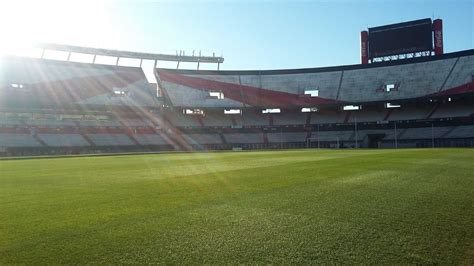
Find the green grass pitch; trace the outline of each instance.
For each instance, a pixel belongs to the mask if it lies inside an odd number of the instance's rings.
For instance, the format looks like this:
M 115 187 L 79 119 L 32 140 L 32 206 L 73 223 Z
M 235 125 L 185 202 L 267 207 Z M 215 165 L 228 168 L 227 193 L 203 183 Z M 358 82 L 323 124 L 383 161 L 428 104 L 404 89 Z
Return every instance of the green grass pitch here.
M 474 264 L 474 149 L 418 149 L 413 150 L 314 150 L 135 155 L 13 160 L 0 160 L 0 264 L 15 263 L 184 263 L 188 264 L 259 263 L 293 264 L 308 263 L 411 263 Z

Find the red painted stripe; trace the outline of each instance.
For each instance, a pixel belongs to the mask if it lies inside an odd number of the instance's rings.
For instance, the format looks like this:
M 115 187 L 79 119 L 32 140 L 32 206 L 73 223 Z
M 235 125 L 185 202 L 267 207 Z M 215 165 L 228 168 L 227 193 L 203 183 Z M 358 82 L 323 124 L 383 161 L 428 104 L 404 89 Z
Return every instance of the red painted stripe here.
M 460 86 L 445 90 L 435 94 L 437 96 L 447 96 L 451 95 L 467 93 L 474 92 L 474 81 L 467 83 Z

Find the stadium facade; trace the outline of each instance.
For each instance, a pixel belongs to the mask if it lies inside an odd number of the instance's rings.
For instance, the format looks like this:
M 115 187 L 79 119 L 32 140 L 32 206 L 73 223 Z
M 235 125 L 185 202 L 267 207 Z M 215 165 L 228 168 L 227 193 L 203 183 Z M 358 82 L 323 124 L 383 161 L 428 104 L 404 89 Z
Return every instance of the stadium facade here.
M 474 146 L 474 49 L 452 53 L 432 55 L 392 61 L 385 61 L 343 66 L 303 69 L 252 71 L 209 71 L 154 68 L 158 84 L 150 84 L 141 68 L 9 56 L 2 58 L 0 77 L 0 155 L 70 154 L 139 151 L 260 149 L 317 147 L 326 148 L 368 148 Z

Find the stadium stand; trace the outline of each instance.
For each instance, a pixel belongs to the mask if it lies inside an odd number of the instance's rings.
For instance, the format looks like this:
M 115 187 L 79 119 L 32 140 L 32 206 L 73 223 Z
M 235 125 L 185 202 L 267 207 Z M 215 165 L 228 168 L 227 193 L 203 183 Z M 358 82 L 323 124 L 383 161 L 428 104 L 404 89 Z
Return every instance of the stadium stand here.
M 269 122 L 269 116 L 257 111 L 253 110 L 248 110 L 248 111 L 242 113 L 243 126 L 266 126 L 270 125 Z
M 300 112 L 291 112 L 285 113 L 286 112 L 279 114 L 274 114 L 272 115 L 273 119 L 273 125 L 305 125 L 306 123 L 306 116 Z
M 474 125 L 470 125 L 468 126 L 460 126 L 456 127 L 453 131 L 450 132 L 444 137 L 449 138 L 472 138 L 472 136 L 474 132 Z
M 425 105 L 427 106 L 407 106 L 403 108 L 398 108 L 394 109 L 390 116 L 386 119 L 390 121 L 413 120 L 426 119 L 430 111 L 433 107 L 429 105 Z
M 90 146 L 88 142 L 79 134 L 38 134 L 38 137 L 43 140 L 46 145 L 56 147 L 75 147 Z
M 188 135 L 183 135 L 186 140 L 191 144 L 220 144 L 223 142 L 222 141 L 219 134 L 186 134 Z
M 440 138 L 447 133 L 453 128 L 449 127 L 440 127 L 432 128 L 428 127 L 424 127 L 422 128 L 409 128 L 405 131 L 403 135 L 403 139 L 431 139 L 432 137 L 436 138 Z
M 464 117 L 468 117 L 474 115 L 474 109 L 472 105 L 460 102 L 458 103 L 447 103 L 440 105 L 431 117 L 432 118 L 445 118 Z
M 346 117 L 346 113 L 339 110 L 324 110 L 326 111 L 316 112 L 318 113 L 313 113 L 311 117 L 311 124 L 323 124 L 340 123 L 344 123 L 345 117 Z
M 306 132 L 282 132 L 278 133 L 267 133 L 268 142 L 273 143 L 279 143 L 302 142 L 306 143 L 306 136 L 307 136 Z
M 232 120 L 230 116 L 231 115 L 225 115 L 223 111 L 223 110 L 216 111 L 210 110 L 209 110 L 205 112 L 205 114 L 202 119 L 205 126 L 211 126 L 228 127 L 232 127 Z
M 142 145 L 167 145 L 169 144 L 164 138 L 157 134 L 138 134 L 134 135 L 135 139 Z
M 20 134 L 14 133 L 1 133 L 0 136 L 0 147 L 38 147 L 42 145 L 32 136 L 33 135 L 18 133 Z
M 7 126 L 19 126 L 23 125 L 24 122 L 21 122 L 24 120 L 20 119 L 2 118 L 0 118 L 0 126 L 6 127 Z
M 370 108 L 372 109 L 365 109 L 362 111 L 352 111 L 347 122 L 351 123 L 360 122 L 372 122 L 383 121 L 387 115 L 388 110 L 384 109 Z
M 167 112 L 165 116 L 168 121 L 172 124 L 178 127 L 200 127 L 201 125 L 199 122 L 199 115 L 186 115 L 181 113 Z
M 49 119 L 47 120 L 27 120 L 23 121 L 29 126 L 44 127 L 60 127 L 75 126 L 75 124 L 73 121 L 69 120 L 55 120 Z
M 85 120 L 83 121 L 78 121 L 78 122 L 80 126 L 99 127 L 120 127 L 121 125 L 119 121 L 109 120 Z
M 129 146 L 133 145 L 133 143 L 127 135 L 123 134 L 87 134 L 87 135 L 92 141 L 95 145 L 100 146 Z
M 263 143 L 264 141 L 263 137 L 263 133 L 227 133 L 223 134 L 226 141 L 228 143 L 242 144 L 243 143 Z
M 156 86 L 151 86 L 140 68 L 113 66 L 13 57 L 2 58 L 4 73 L 0 77 L 0 155 L 59 154 L 134 151 L 229 149 L 235 148 L 256 149 L 323 147 L 391 147 L 474 146 L 474 49 L 437 56 L 361 65 L 308 69 L 253 71 L 208 71 L 157 69 L 155 73 L 162 96 L 156 98 Z M 210 92 L 222 92 L 222 99 L 210 97 Z M 238 114 L 223 114 L 228 109 L 239 109 Z M 276 113 L 261 113 L 267 109 L 281 109 Z M 397 108 L 387 108 L 388 103 L 401 106 Z M 348 105 L 360 110 L 344 110 Z

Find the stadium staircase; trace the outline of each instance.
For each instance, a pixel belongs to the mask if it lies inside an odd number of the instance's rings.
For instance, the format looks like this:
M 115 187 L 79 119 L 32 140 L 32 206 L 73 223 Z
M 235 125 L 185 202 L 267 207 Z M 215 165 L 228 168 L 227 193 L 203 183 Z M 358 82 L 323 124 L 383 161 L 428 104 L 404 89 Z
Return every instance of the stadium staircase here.
M 202 116 L 195 116 L 196 119 L 198 123 L 201 127 L 204 127 L 205 126 L 203 121 Z
M 35 134 L 32 134 L 32 137 L 39 143 L 43 146 L 46 147 L 50 146 L 49 145 L 39 137 L 37 133 L 33 133 Z
M 126 124 L 122 121 L 119 120 L 119 122 L 126 130 L 125 129 L 126 134 L 134 144 L 134 145 L 141 146 L 141 143 L 139 142 L 138 141 L 133 135 L 132 129 L 128 128 Z
M 338 86 L 336 97 L 336 100 L 339 100 L 339 97 L 342 84 L 344 73 L 344 71 L 341 71 L 341 73 Z
M 141 146 L 141 142 L 140 144 L 137 140 L 129 130 L 127 130 L 127 134 L 126 134 L 135 145 L 140 146 Z
M 440 102 L 437 102 L 432 108 L 429 112 L 427 116 L 426 115 L 426 119 L 430 119 L 431 117 L 436 111 L 440 105 Z
M 81 137 L 91 146 L 95 147 L 96 146 L 94 142 L 88 137 L 86 133 L 81 130 L 81 126 L 79 122 L 77 121 L 73 121 L 73 122 L 75 125 L 79 130 L 79 132 L 78 132 Z
M 219 133 L 220 138 L 223 144 L 227 144 L 227 142 L 223 134 L 224 133 Z
M 351 115 L 351 112 L 347 112 L 344 120 L 344 123 L 348 123 L 349 120 Z
M 311 124 L 311 112 L 307 113 L 306 121 L 305 123 L 306 127 L 309 127 Z
M 141 116 L 146 118 L 157 128 L 166 129 L 159 132 L 154 129 L 156 133 L 160 135 L 164 139 L 172 146 L 174 150 L 181 151 L 188 151 L 192 150 L 192 146 L 185 140 L 180 130 L 175 127 L 172 123 L 162 116 L 158 116 L 148 110 L 144 109 L 140 111 L 142 113 Z
M 384 118 L 383 121 L 387 121 L 393 112 L 394 110 L 394 108 L 392 108 L 388 110 L 387 113 Z
M 87 136 L 88 135 L 83 132 L 78 133 L 83 137 L 90 146 L 96 146 L 94 142 Z
M 234 116 L 232 114 L 231 116 L 232 126 L 235 126 L 233 127 L 237 126 L 237 124 Z
M 269 143 L 267 134 L 265 131 L 263 134 L 263 139 L 265 144 L 268 144 Z
M 24 120 L 20 120 L 20 124 L 25 127 L 29 127 L 29 126 Z
M 454 126 L 452 127 L 443 134 L 439 137 L 441 138 L 445 138 L 447 136 L 458 127 Z
M 453 65 L 450 70 L 448 74 L 444 80 L 438 91 L 439 94 L 444 88 L 447 82 L 451 76 L 455 68 L 458 63 L 460 58 L 458 57 Z
M 353 141 L 357 140 L 356 139 L 355 136 L 356 135 L 354 130 L 349 137 L 348 140 Z M 358 136 L 359 138 L 361 137 L 359 136 Z
M 398 140 L 402 139 L 405 133 L 407 132 L 408 128 L 404 128 L 406 129 L 402 129 L 400 133 L 399 131 L 397 138 Z

